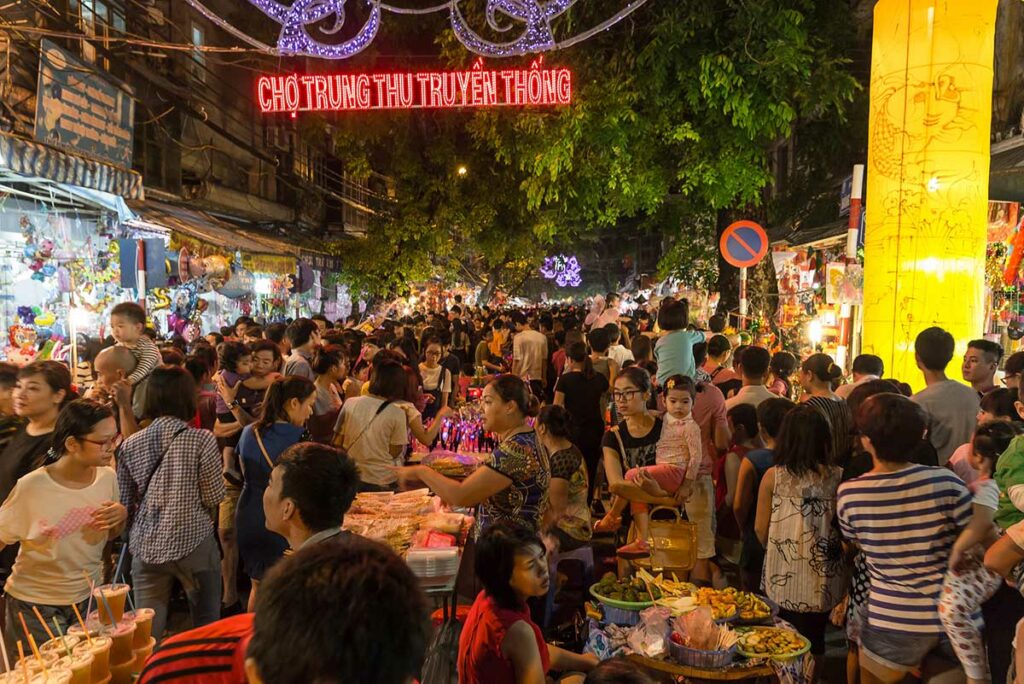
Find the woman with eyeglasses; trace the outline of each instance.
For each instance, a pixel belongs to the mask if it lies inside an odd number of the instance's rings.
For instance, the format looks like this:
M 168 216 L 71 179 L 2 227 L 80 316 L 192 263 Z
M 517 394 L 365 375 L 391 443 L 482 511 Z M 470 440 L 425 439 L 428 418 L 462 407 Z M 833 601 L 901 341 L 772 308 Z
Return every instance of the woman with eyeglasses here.
M 58 460 L 21 477 L 0 510 L 0 542 L 4 545 L 21 544 L 13 570 L 4 587 L 6 598 L 6 634 L 10 640 L 22 631 L 18 615 L 23 614 L 34 639 L 40 644 L 48 639 L 46 631 L 32 615 L 36 608 L 51 629 L 55 620 L 63 633 L 75 620 L 73 604 L 83 612 L 90 593 L 89 581 L 101 583 L 103 549 L 106 543 L 122 531 L 128 513 L 120 502 L 117 478 L 111 465 L 113 455 L 121 440 L 111 409 L 97 402 L 81 399 L 70 402 L 59 414 L 53 432 L 53 448 Z
M 452 390 L 453 380 L 451 372 L 440 363 L 443 353 L 441 340 L 435 336 L 424 339 L 423 361 L 419 365 L 420 374 L 422 378 L 422 389 L 426 399 L 426 403 L 422 413 L 423 420 L 430 420 L 436 416 L 441 407 L 448 405 L 449 398 Z
M 683 503 L 672 498 L 656 497 L 649 494 L 638 483 L 627 481 L 623 474 L 630 469 L 656 465 L 656 448 L 662 432 L 662 420 L 649 412 L 648 405 L 652 390 L 651 376 L 647 371 L 634 365 L 622 371 L 615 380 L 612 395 L 621 422 L 606 433 L 602 441 L 604 467 L 609 489 L 616 496 L 610 510 L 594 527 L 595 532 L 609 532 L 617 530 L 622 524 L 621 515 L 629 501 L 672 506 Z

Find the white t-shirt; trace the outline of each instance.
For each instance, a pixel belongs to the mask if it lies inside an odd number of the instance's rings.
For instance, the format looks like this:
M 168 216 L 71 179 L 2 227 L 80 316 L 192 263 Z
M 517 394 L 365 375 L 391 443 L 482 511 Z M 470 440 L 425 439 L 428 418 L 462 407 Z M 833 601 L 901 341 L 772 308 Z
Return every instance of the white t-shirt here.
M 516 334 L 513 340 L 513 358 L 519 362 L 519 371 L 523 377 L 529 376 L 530 380 L 543 380 L 547 358 L 547 337 L 536 330 L 529 329 Z
M 109 531 L 94 528 L 91 523 L 92 513 L 106 502 L 119 502 L 119 492 L 115 471 L 110 467 L 99 467 L 91 485 L 80 489 L 69 488 L 56 482 L 45 468 L 40 468 L 22 477 L 0 509 L 0 541 L 8 545 L 20 542 L 21 546 L 11 575 L 5 585 L 5 592 L 19 600 L 37 604 L 65 606 L 85 600 L 91 592 L 82 570 L 96 583 L 101 582 L 103 548 L 108 540 Z
M 342 446 L 357 465 L 362 481 L 379 486 L 392 485 L 398 478 L 389 467 L 402 465 L 402 457 L 395 458 L 391 454 L 390 447 L 408 445 L 408 435 L 406 414 L 397 404 L 391 403 L 377 414 L 384 400 L 370 396 L 362 396 L 347 400 L 342 406 L 336 426 L 336 432 L 340 428 L 343 434 Z
M 626 361 L 631 361 L 635 360 L 632 351 L 620 344 L 609 346 L 607 353 L 608 357 L 615 361 L 621 369 Z
M 726 409 L 727 411 L 740 404 L 748 404 L 757 407 L 764 401 L 778 397 L 762 385 L 749 385 L 741 387 L 736 394 L 726 400 Z
M 991 509 L 995 511 L 998 507 L 1000 492 L 998 485 L 994 479 L 989 478 L 981 481 L 976 481 L 969 486 L 974 496 L 973 503 Z
M 451 373 L 444 367 L 440 365 L 434 368 L 430 368 L 423 364 L 420 364 L 420 371 L 423 382 L 423 389 L 431 391 L 439 390 L 443 393 L 452 391 L 452 382 Z

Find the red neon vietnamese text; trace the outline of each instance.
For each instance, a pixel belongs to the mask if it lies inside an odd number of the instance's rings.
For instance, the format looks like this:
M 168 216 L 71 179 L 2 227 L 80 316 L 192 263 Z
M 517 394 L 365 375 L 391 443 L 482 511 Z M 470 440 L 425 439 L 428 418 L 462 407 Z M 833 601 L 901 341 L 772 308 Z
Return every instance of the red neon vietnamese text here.
M 507 106 L 545 106 L 570 104 L 572 97 L 572 77 L 569 69 L 522 69 L 486 70 L 476 67 L 471 71 L 356 74 L 297 75 L 261 76 L 257 82 L 257 101 L 262 113 L 313 111 L 334 111 Z

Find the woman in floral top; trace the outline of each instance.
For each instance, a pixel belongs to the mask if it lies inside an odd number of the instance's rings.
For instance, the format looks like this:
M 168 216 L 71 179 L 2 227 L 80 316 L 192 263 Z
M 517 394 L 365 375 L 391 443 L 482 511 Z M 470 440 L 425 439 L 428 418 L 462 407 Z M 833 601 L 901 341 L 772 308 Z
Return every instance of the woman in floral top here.
M 542 514 L 547 504 L 550 468 L 535 432 L 526 422 L 527 417 L 537 415 L 537 403 L 522 380 L 514 375 L 501 375 L 488 384 L 482 395 L 484 429 L 497 435 L 500 441 L 493 453 L 491 462 L 478 469 L 463 482 L 452 480 L 423 465 L 398 468 L 400 482 L 419 481 L 430 487 L 443 501 L 452 506 L 467 507 L 479 505 L 477 520 L 478 533 L 500 520 L 517 522 L 535 531 L 540 531 Z
M 587 467 L 581 451 L 569 440 L 572 431 L 571 418 L 567 410 L 560 406 L 547 406 L 541 410 L 536 426 L 542 445 L 550 456 L 551 476 L 548 507 L 545 516 L 545 528 L 558 540 L 560 549 L 567 551 L 576 550 L 590 542 L 592 535 L 591 517 L 587 501 L 588 485 Z

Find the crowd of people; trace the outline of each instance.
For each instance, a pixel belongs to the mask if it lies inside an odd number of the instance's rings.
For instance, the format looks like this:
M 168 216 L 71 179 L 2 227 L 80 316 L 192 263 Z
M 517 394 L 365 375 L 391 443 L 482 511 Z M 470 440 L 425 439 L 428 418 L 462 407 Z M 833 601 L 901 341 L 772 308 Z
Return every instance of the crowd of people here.
M 596 309 L 491 310 L 454 301 L 444 310 L 333 324 L 322 316 L 262 326 L 250 318 L 196 340 L 157 339 L 140 307 L 126 302 L 111 310 L 109 344 L 87 361 L 86 382 L 75 385 L 69 367 L 54 361 L 0 367 L 0 568 L 5 580 L 4 639 L 13 647 L 23 627 L 16 616 L 35 612 L 66 629 L 87 605 L 91 585 L 112 576 L 112 550 L 126 557 L 137 606 L 154 609 L 153 637 L 164 637 L 174 585 L 183 586 L 194 630 L 165 639 L 142 674 L 141 682 L 406 682 L 418 675 L 429 638 L 427 602 L 410 570 L 387 548 L 339 530 L 355 494 L 426 485 L 449 506 L 476 508 L 476 527 L 466 557 L 480 587 L 464 624 L 457 657 L 460 683 L 541 682 L 549 675 L 590 682 L 649 682 L 628 663 L 575 654 L 548 643 L 527 604 L 549 592 L 558 555 L 592 544 L 595 534 L 630 532 L 616 555 L 629 560 L 649 555 L 650 506 L 677 507 L 698 530 L 694 582 L 721 587 L 730 580 L 779 604 L 781 616 L 809 639 L 818 679 L 830 622 L 846 630 L 848 681 L 899 682 L 912 672 L 926 679 L 963 672 L 970 681 L 1003 681 L 1012 666 L 1012 640 L 1024 612 L 1024 442 L 1024 395 L 1019 394 L 1024 351 L 1004 359 L 1001 346 L 984 338 L 968 342 L 959 381 L 946 376 L 957 341 L 938 327 L 919 331 L 914 347 L 921 378 L 887 379 L 881 358 L 865 354 L 854 359 L 850 378 L 826 353 L 795 354 L 740 343 L 721 316 L 695 322 L 684 299 L 623 313 L 614 294 Z M 464 400 L 478 401 L 493 447 L 490 461 L 461 482 L 409 461 L 411 441 L 434 446 L 445 417 Z M 916 395 L 902 379 L 925 386 Z

